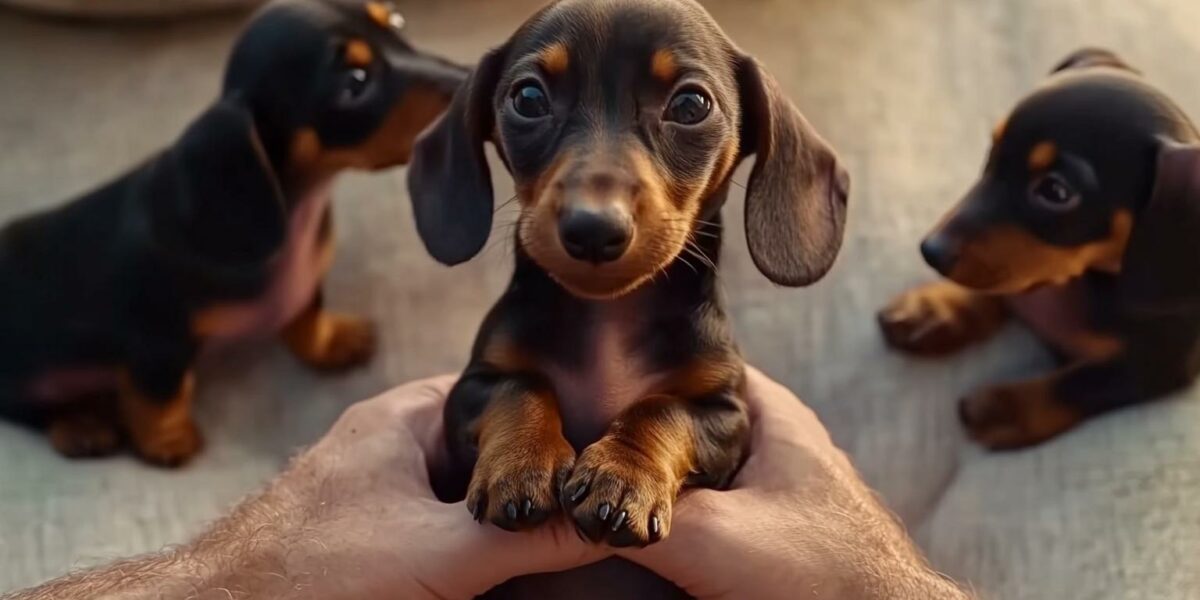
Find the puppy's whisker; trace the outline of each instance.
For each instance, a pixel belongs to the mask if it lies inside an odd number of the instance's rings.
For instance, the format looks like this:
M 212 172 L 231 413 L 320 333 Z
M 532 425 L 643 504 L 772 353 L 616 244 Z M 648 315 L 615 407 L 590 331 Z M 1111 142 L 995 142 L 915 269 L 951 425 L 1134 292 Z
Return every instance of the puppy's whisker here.
M 508 199 L 495 207 L 493 214 L 498 213 L 509 206 L 518 199 L 518 195 L 514 195 Z
M 717 271 L 717 266 L 692 240 L 688 240 L 685 245 L 684 250 L 686 251 L 694 257 L 702 261 L 702 263 L 714 271 Z
M 681 254 L 675 258 L 690 268 L 694 273 L 699 274 L 699 270 Z M 665 269 L 661 269 L 664 271 L 665 273 Z

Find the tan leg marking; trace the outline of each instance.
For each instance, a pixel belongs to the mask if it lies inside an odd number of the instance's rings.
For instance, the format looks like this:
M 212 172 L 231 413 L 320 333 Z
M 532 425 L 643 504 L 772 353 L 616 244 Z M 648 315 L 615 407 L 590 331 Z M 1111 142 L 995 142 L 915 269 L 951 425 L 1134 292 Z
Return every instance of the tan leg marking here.
M 367 363 L 376 351 L 376 338 L 373 324 L 366 319 L 322 310 L 314 307 L 305 311 L 282 331 L 282 339 L 295 356 L 310 367 L 321 370 L 339 370 Z
M 960 417 L 970 437 L 983 446 L 993 449 L 1016 449 L 1031 446 L 1054 437 L 1074 427 L 1083 420 L 1084 415 L 1064 405 L 1055 395 L 1054 386 L 1058 373 L 1037 379 L 987 388 L 962 399 L 959 406 Z
M 547 392 L 516 391 L 501 385 L 478 421 L 479 455 L 467 493 L 467 505 L 479 521 L 487 520 L 507 530 L 525 529 L 539 524 L 559 508 L 558 494 L 575 461 L 575 452 L 563 435 L 560 415 L 556 400 Z
M 146 462 L 165 467 L 177 467 L 185 463 L 201 450 L 204 442 L 191 414 L 194 386 L 194 374 L 188 373 L 174 396 L 168 399 L 151 399 L 140 392 L 126 373 L 120 378 L 119 405 L 124 425 L 136 451 Z
M 894 347 L 916 354 L 929 355 L 944 355 L 958 350 L 970 344 L 984 340 L 998 331 L 1007 318 L 1007 312 L 1000 297 L 981 294 L 949 282 L 940 281 L 907 291 L 896 298 L 878 314 L 878 321 L 887 342 Z

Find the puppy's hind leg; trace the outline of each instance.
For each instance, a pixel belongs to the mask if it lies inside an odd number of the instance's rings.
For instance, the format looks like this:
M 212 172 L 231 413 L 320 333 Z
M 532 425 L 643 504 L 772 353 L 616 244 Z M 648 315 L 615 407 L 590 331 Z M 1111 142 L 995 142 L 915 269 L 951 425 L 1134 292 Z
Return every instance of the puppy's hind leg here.
M 953 353 L 971 344 L 985 340 L 995 334 L 1007 320 L 1009 313 L 1002 297 L 976 292 L 947 281 L 939 281 L 904 292 L 895 298 L 877 314 L 877 319 L 885 340 L 893 347 L 918 355 L 937 356 Z
M 1108 359 L 1096 361 L 1081 361 L 1041 378 L 986 388 L 962 399 L 959 406 L 960 418 L 970 437 L 985 447 L 995 450 L 1024 448 L 1048 440 L 1073 428 L 1090 418 L 1107 412 L 1143 402 L 1185 386 L 1191 378 L 1169 375 L 1147 376 L 1127 354 L 1119 354 Z
M 121 375 L 119 393 L 119 408 L 123 422 L 135 450 L 146 461 L 157 466 L 176 467 L 183 465 L 202 449 L 203 439 L 192 415 L 192 405 L 194 389 L 194 376 L 188 365 L 180 369 L 130 370 Z
M 313 369 L 324 371 L 337 371 L 365 364 L 370 360 L 376 350 L 376 338 L 373 324 L 365 319 L 324 310 L 322 294 L 319 290 L 310 306 L 288 325 L 282 334 L 282 338 L 294 356 Z
M 114 454 L 121 447 L 121 438 L 116 416 L 109 411 L 97 409 L 76 409 L 53 416 L 49 422 L 47 433 L 52 446 L 62 455 L 69 458 L 97 458 Z

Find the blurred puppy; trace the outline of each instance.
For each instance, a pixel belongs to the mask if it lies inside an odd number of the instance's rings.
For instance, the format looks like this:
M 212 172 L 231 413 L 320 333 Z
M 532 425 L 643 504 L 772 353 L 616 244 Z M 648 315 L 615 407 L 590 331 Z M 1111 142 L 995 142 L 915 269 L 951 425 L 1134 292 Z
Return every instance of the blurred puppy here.
M 193 387 L 192 364 L 206 342 L 279 332 L 297 357 L 316 368 L 335 369 L 366 361 L 373 349 L 373 332 L 367 321 L 323 311 L 319 284 L 333 257 L 329 194 L 332 178 L 344 169 L 379 169 L 407 162 L 415 136 L 445 108 L 467 71 L 414 50 L 398 33 L 403 18 L 387 3 L 290 0 L 269 4 L 253 20 L 232 51 L 221 96 L 167 150 L 117 180 L 56 209 L 20 219 L 0 231 L 0 409 L 13 416 L 47 424 L 53 445 L 66 456 L 92 456 L 113 452 L 124 434 L 141 457 L 157 465 L 176 466 L 198 452 L 202 441 L 190 414 Z
M 1012 312 L 1030 326 L 1067 364 L 1047 377 L 984 389 L 965 398 L 960 405 L 961 418 L 972 438 L 991 448 L 1019 448 L 1046 440 L 1099 413 L 1154 398 L 1191 383 L 1200 367 L 1200 132 L 1177 106 L 1110 51 L 1087 49 L 1074 53 L 997 128 L 982 178 L 920 246 L 926 261 L 951 281 L 928 285 L 903 294 L 879 314 L 883 332 L 891 345 L 916 353 L 943 354 L 990 336 Z

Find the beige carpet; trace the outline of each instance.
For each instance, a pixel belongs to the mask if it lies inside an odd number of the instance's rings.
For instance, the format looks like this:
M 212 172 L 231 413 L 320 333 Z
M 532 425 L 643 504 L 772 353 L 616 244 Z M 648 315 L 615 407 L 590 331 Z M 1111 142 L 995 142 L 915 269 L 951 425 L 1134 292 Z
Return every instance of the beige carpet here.
M 1033 451 L 989 456 L 963 441 L 952 412 L 957 394 L 979 383 L 1043 370 L 1050 362 L 1024 332 L 1010 329 L 997 341 L 951 361 L 909 361 L 882 348 L 872 314 L 891 294 L 928 276 L 914 248 L 917 239 L 971 181 L 981 163 L 991 127 L 1013 101 L 1065 52 L 1084 44 L 1111 45 L 1166 89 L 1194 115 L 1200 115 L 1200 1 L 1183 0 L 715 0 L 707 3 L 736 40 L 761 57 L 842 154 L 854 178 L 848 242 L 832 276 L 809 290 L 776 290 L 753 270 L 739 236 L 740 200 L 731 208 L 724 284 L 741 341 L 750 358 L 812 403 L 868 479 L 909 525 L 939 568 L 971 584 L 987 598 L 1200 598 L 1200 403 L 1192 397 L 1124 411 Z M 73 464 L 58 458 L 40 437 L 0 423 L 0 591 L 35 582 L 73 568 L 183 540 L 274 472 L 295 449 L 316 439 L 347 404 L 410 378 L 460 368 L 480 317 L 507 279 L 508 263 L 501 243 L 469 265 L 449 271 L 428 260 L 415 236 L 400 173 L 345 178 L 336 207 L 340 252 L 328 286 L 331 305 L 374 316 L 382 326 L 382 353 L 371 369 L 335 379 L 311 375 L 272 343 L 248 347 L 205 363 L 198 410 L 211 447 L 192 467 L 176 474 L 149 469 L 127 458 Z M 0 11 L 0 219 L 53 204 L 117 173 L 167 142 L 213 95 L 237 19 L 210 18 L 170 25 L 134 26 L 56 23 Z M 535 0 L 416 0 L 402 3 L 417 41 L 463 61 L 503 39 L 539 2 Z

